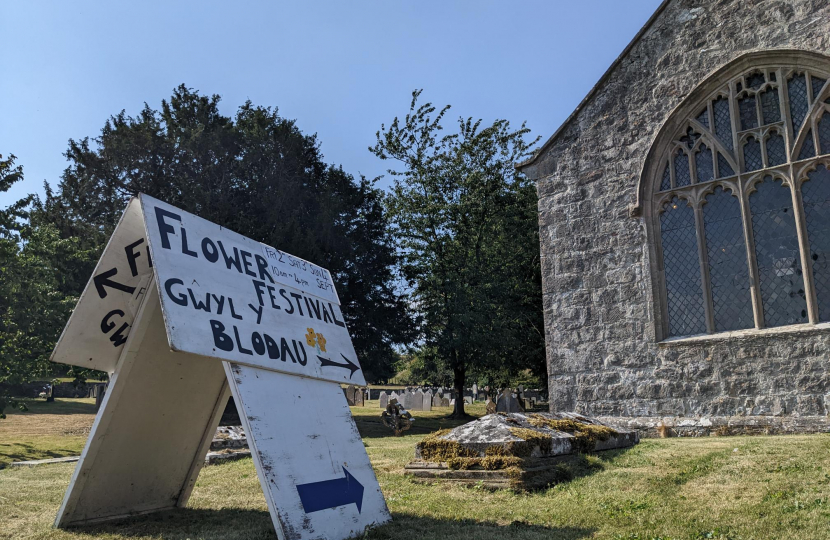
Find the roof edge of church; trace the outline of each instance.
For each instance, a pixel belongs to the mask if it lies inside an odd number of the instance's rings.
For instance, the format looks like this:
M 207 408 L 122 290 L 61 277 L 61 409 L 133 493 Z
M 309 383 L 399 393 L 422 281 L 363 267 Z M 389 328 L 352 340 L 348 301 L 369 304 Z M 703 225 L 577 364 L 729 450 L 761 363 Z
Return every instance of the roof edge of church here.
M 533 164 L 555 141 L 564 130 L 594 96 L 602 85 L 610 76 L 614 70 L 626 56 L 671 1 L 672 0 L 663 0 L 659 6 L 620 54 L 611 64 L 573 111 L 541 147 L 536 150 L 529 158 L 514 164 L 515 168 L 520 170 Z

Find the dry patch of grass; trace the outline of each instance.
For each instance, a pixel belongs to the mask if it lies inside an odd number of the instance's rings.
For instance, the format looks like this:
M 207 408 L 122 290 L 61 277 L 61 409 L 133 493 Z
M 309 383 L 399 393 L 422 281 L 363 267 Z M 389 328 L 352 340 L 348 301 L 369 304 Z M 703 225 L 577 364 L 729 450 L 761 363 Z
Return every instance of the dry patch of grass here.
M 14 461 L 34 460 L 79 455 L 83 447 L 95 417 L 94 406 L 94 399 L 79 399 L 57 398 L 53 403 L 47 403 L 42 400 L 25 400 L 29 412 L 8 411 L 6 420 L 0 420 L 0 468 Z
M 529 494 L 417 482 L 402 475 L 403 466 L 413 458 L 414 446 L 429 432 L 457 424 L 441 418 L 451 411 L 414 412 L 417 425 L 403 437 L 395 437 L 380 424 L 378 402 L 370 402 L 367 408 L 352 408 L 394 520 L 368 534 L 369 540 L 478 539 L 506 538 L 524 540 L 560 539 L 646 540 L 751 539 L 826 540 L 830 523 L 830 435 L 644 440 L 638 447 L 582 458 L 591 472 L 548 490 Z M 32 538 L 54 540 L 95 538 L 118 539 L 276 539 L 251 459 L 204 468 L 187 509 L 132 519 L 87 529 L 57 531 L 50 527 L 74 467 L 70 464 L 24 469 L 0 469 L 0 539 Z

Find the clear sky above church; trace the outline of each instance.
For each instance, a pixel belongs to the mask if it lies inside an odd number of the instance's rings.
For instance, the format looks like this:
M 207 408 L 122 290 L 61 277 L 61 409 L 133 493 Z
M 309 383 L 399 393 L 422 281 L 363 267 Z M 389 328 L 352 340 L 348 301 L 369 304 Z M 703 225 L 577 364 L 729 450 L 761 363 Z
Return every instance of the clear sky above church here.
M 453 106 L 450 117 L 505 118 L 518 125 L 526 120 L 534 135 L 547 139 L 567 117 L 659 5 L 659 0 L 604 1 L 524 0 L 427 1 L 379 0 L 264 2 L 154 1 L 51 1 L 0 3 L 0 155 L 16 154 L 27 181 L 0 197 L 1 207 L 30 192 L 42 193 L 43 180 L 56 184 L 67 162 L 63 156 L 68 139 L 97 135 L 108 116 L 123 110 L 136 115 L 145 101 L 156 109 L 180 82 L 205 93 L 222 95 L 222 111 L 229 116 L 245 101 L 278 107 L 282 117 L 295 119 L 303 133 L 317 133 L 327 162 L 342 165 L 347 172 L 373 177 L 384 173 L 387 165 L 366 151 L 381 123 L 406 114 L 412 89 L 424 88 L 423 99 Z

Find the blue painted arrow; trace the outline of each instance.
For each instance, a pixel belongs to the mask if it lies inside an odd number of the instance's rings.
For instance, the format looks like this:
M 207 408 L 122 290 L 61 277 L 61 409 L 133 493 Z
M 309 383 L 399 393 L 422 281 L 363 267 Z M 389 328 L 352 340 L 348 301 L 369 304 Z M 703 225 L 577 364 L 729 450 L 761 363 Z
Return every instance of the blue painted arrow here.
M 330 508 L 347 505 L 352 503 L 356 504 L 359 514 L 362 508 L 362 502 L 364 487 L 344 468 L 345 477 L 299 485 L 296 486 L 305 512 L 310 513 Z

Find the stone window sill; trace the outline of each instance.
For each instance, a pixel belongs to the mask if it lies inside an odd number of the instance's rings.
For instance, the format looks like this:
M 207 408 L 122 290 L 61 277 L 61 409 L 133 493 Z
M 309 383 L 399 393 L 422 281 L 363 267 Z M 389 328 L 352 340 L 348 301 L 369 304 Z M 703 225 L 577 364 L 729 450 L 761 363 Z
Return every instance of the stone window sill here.
M 661 347 L 668 347 L 701 344 L 711 344 L 735 340 L 793 335 L 794 336 L 802 336 L 825 333 L 830 333 L 830 321 L 816 324 L 803 324 L 761 329 L 750 329 L 701 335 L 676 337 L 667 339 L 657 343 Z

